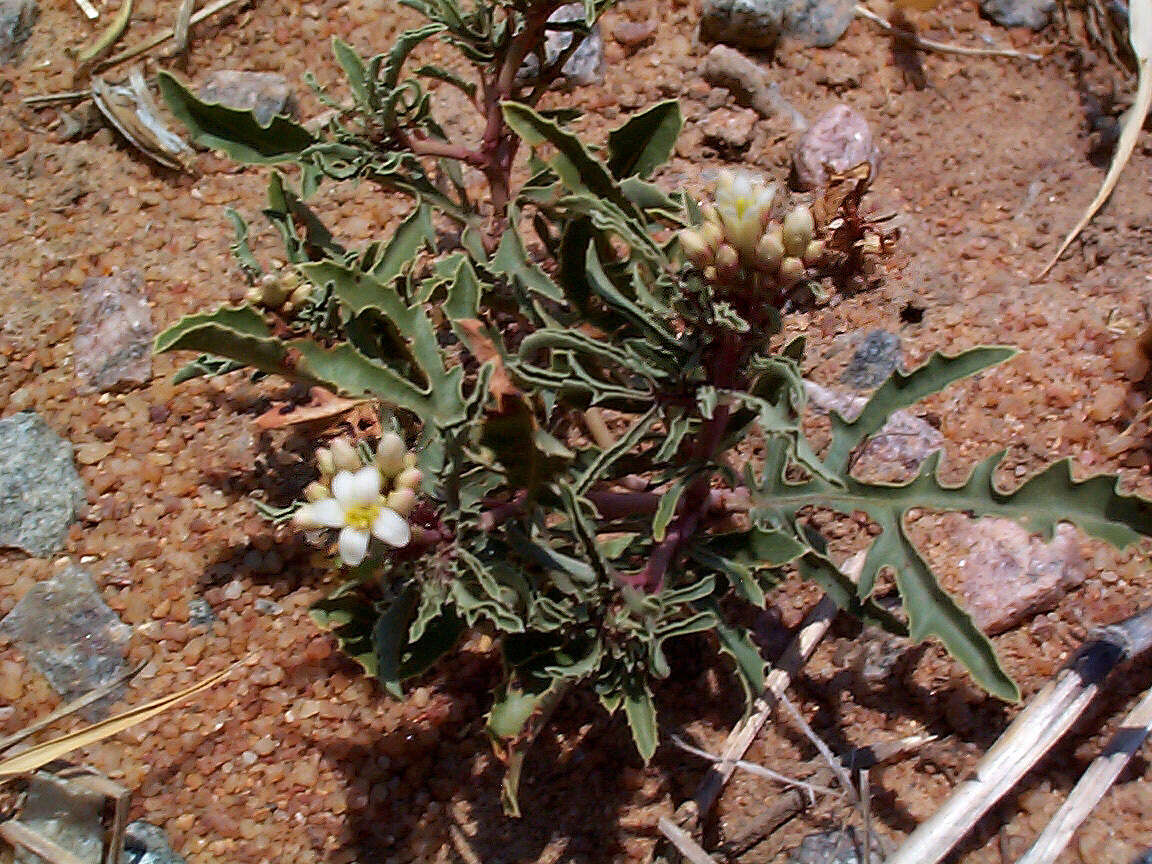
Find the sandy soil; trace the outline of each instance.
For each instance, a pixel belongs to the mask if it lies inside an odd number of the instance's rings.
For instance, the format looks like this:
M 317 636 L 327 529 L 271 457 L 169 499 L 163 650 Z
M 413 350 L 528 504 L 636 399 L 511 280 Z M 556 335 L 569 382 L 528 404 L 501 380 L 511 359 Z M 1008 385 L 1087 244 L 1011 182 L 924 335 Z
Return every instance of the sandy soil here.
M 185 708 L 81 755 L 134 790 L 133 815 L 160 824 L 191 863 L 468 861 L 466 846 L 485 862 L 642 860 L 655 844 L 655 821 L 692 793 L 702 764 L 666 746 L 646 769 L 631 752 L 626 730 L 584 697 L 571 697 L 527 764 L 520 822 L 499 815 L 497 770 L 481 728 L 496 661 L 479 637 L 422 682 L 404 704 L 392 702 L 312 627 L 306 608 L 329 587 L 321 556 L 257 518 L 250 495 L 277 498 L 306 478 L 307 440 L 261 436 L 252 422 L 282 387 L 250 384 L 239 375 L 173 387 L 170 376 L 188 357 L 159 357 L 151 384 L 124 395 L 78 396 L 70 341 L 82 280 L 131 266 L 141 273 L 158 327 L 225 300 L 242 285 L 229 254 L 225 205 L 256 218 L 263 197 L 264 173 L 201 153 L 195 177 L 155 167 L 107 130 L 73 144 L 57 140 L 58 108 L 29 109 L 22 97 L 72 88 L 68 50 L 88 42 L 94 31 L 70 2 L 48 1 L 21 63 L 0 71 L 0 415 L 34 409 L 78 448 L 90 506 L 60 555 L 84 562 L 112 607 L 135 629 L 131 660 L 152 659 L 126 698 L 142 702 L 257 651 L 246 671 Z M 980 36 L 1050 52 L 1042 63 L 923 55 L 911 71 L 879 31 L 859 19 L 834 49 L 790 49 L 758 62 L 808 119 L 840 100 L 869 118 L 884 159 L 871 201 L 879 212 L 895 212 L 904 237 L 880 289 L 788 321 L 789 330 L 809 335 L 813 378 L 833 384 L 847 355 L 846 334 L 881 326 L 902 334 L 907 362 L 981 343 L 1015 344 L 1020 357 L 925 404 L 922 413 L 946 435 L 952 476 L 996 449 L 1009 447 L 1009 478 L 1069 454 L 1087 470 L 1116 469 L 1147 493 L 1149 450 L 1141 434 L 1126 448 L 1115 440 L 1146 399 L 1131 352 L 1112 349 L 1148 318 L 1152 156 L 1145 136 L 1110 204 L 1045 281 L 1029 281 L 1097 190 L 1104 168 L 1089 132 L 1093 99 L 1129 92 L 1134 83 L 1092 50 L 1056 44 L 1060 34 L 1007 33 L 976 17 L 973 3 L 950 0 L 918 19 L 925 36 L 977 45 Z M 858 674 L 856 629 L 844 623 L 818 651 L 796 693 L 816 730 L 838 749 L 928 731 L 941 737 L 921 753 L 872 774 L 878 829 L 895 841 L 933 811 L 1015 713 L 980 694 L 936 645 L 906 651 L 888 678 L 869 683 Z M 605 84 L 554 98 L 589 110 L 581 126 L 594 141 L 634 108 L 680 95 L 688 127 L 662 182 L 698 190 L 726 160 L 784 178 L 795 138 L 784 119 L 759 120 L 746 152 L 718 154 L 705 140 L 709 112 L 730 100 L 701 81 L 696 3 L 627 0 L 605 18 L 608 64 Z M 219 67 L 280 71 L 297 85 L 304 118 L 321 110 L 302 81 L 309 69 L 326 85 L 340 80 L 326 45 L 337 34 L 365 53 L 381 49 L 413 18 L 386 0 L 256 0 L 197 28 L 185 74 L 195 82 Z M 1152 584 L 1144 557 L 1090 546 L 1094 574 L 1055 610 L 995 639 L 1009 670 L 1029 695 L 1066 659 L 1090 625 L 1122 619 L 1147 603 Z M 968 838 L 958 861 L 1013 861 L 1034 837 L 1152 673 L 1139 667 L 1119 675 L 1090 717 Z M 1139 756 L 1078 835 L 1061 862 L 1126 862 L 1150 843 L 1152 764 Z M 667 725 L 715 749 L 740 715 L 740 695 L 687 645 L 663 691 Z M 404 205 L 369 191 L 332 188 L 321 197 L 335 232 L 353 246 L 384 236 Z M 0 697 L 10 707 L 1 731 L 13 731 L 58 703 L 14 647 L 0 642 Z M 714 840 L 740 833 L 777 791 L 765 782 L 740 777 L 722 797 Z M 61 564 L 0 550 L 0 614 Z M 786 773 L 814 755 L 797 731 L 783 722 L 764 733 L 748 757 Z M 809 832 L 847 820 L 848 810 L 825 804 L 743 855 L 742 862 L 768 861 Z M 126 45 L 166 25 L 177 4 L 139 0 Z M 781 624 L 794 626 L 817 593 L 789 583 L 776 596 Z M 612 39 L 618 23 L 656 21 L 656 39 L 634 50 Z M 927 519 L 919 527 L 949 570 L 944 522 Z M 206 598 L 217 618 L 209 627 L 189 624 L 189 600 Z M 257 254 L 275 256 L 272 234 L 259 230 Z M 908 306 L 923 312 L 917 324 L 900 317 Z

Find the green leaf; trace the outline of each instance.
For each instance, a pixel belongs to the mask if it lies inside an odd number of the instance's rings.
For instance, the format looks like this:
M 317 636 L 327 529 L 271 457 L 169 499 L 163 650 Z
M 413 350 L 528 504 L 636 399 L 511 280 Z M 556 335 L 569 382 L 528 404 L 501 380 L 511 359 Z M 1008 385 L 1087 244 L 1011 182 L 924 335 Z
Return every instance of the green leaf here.
M 678 100 L 668 100 L 657 104 L 635 116 L 609 134 L 608 143 L 609 160 L 608 167 L 613 176 L 619 179 L 631 176 L 646 177 L 667 160 L 673 151 L 683 123 Z
M 856 419 L 850 423 L 834 412 L 832 416 L 833 439 L 825 458 L 826 463 L 841 474 L 847 470 L 852 451 L 869 436 L 880 430 L 891 414 L 943 389 L 953 382 L 972 375 L 1010 358 L 1016 353 L 1015 349 L 1004 347 L 978 347 L 953 356 L 935 353 L 921 366 L 907 373 L 897 370 L 876 390 Z
M 256 259 L 249 245 L 249 226 L 240 214 L 232 208 L 227 208 L 226 213 L 234 228 L 234 240 L 230 247 L 230 249 L 251 285 L 263 274 L 263 269 Z
M 488 717 L 487 729 L 497 756 L 505 764 L 505 776 L 502 783 L 501 800 L 505 814 L 512 817 L 520 817 L 518 791 L 524 761 L 537 736 L 563 698 L 575 682 L 570 679 L 554 679 L 546 682 L 535 680 L 514 684 L 510 681 L 497 696 Z
M 697 602 L 698 607 L 709 611 L 714 615 L 716 622 L 713 628 L 716 634 L 722 651 L 732 657 L 749 701 L 763 692 L 765 684 L 765 669 L 767 664 L 745 628 L 726 624 L 715 601 L 710 598 Z
M 356 104 L 364 110 L 371 110 L 371 93 L 368 80 L 368 71 L 363 61 L 355 50 L 344 41 L 334 36 L 331 41 L 334 55 L 345 74 Z
M 646 764 L 650 761 L 658 746 L 658 732 L 656 712 L 651 692 L 646 683 L 630 682 L 630 686 L 626 687 L 623 696 L 623 703 L 629 727 L 635 744 L 639 753 Z
M 432 221 L 430 208 L 424 204 L 416 208 L 395 230 L 386 247 L 383 255 L 374 264 L 371 271 L 373 276 L 383 283 L 389 283 L 407 269 L 412 264 L 420 249 L 433 248 L 436 241 L 436 234 Z
M 375 676 L 377 671 L 377 654 L 373 642 L 373 635 L 377 614 L 370 600 L 360 594 L 355 586 L 343 586 L 331 595 L 315 603 L 310 610 L 310 615 L 319 628 L 333 633 L 343 653 L 362 667 L 368 675 Z
M 511 205 L 508 212 L 509 229 L 503 233 L 498 247 L 490 262 L 491 269 L 496 273 L 503 275 L 523 288 L 555 302 L 564 302 L 564 293 L 539 266 L 530 259 L 517 229 L 520 215 L 519 209 Z
M 684 492 L 692 477 L 678 479 L 661 498 L 653 519 L 652 532 L 652 539 L 657 543 L 663 542 L 667 528 L 676 512 L 677 507 Z
M 168 72 L 161 70 L 158 74 L 159 88 L 170 110 L 191 132 L 194 141 L 203 146 L 224 151 L 235 160 L 251 164 L 268 164 L 291 160 L 314 143 L 315 139 L 304 127 L 281 115 L 274 116 L 267 126 L 258 123 L 253 113 L 199 100 L 186 86 Z

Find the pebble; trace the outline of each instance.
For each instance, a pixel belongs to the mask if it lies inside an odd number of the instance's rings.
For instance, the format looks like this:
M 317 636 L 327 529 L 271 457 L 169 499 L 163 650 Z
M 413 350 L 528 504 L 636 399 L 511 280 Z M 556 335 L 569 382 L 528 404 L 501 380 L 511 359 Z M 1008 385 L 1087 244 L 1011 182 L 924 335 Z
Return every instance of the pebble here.
M 751 144 L 757 115 L 754 111 L 747 109 L 718 108 L 710 113 L 704 121 L 703 126 L 706 140 L 710 140 L 722 150 L 733 151 L 742 151 Z
M 1049 24 L 1056 5 L 1056 0 L 980 0 L 981 13 L 1003 27 L 1010 28 L 1022 27 L 1037 31 L 1041 30 Z
M 839 104 L 825 112 L 814 122 L 801 139 L 794 154 L 792 185 L 801 191 L 821 188 L 828 182 L 829 170 L 837 173 L 844 172 L 864 162 L 871 162 L 874 172 L 878 164 L 878 151 L 874 144 L 870 128 L 863 116 L 846 105 Z
M 286 79 L 278 73 L 237 70 L 218 70 L 209 74 L 199 91 L 200 98 L 207 102 L 218 103 L 234 109 L 251 111 L 258 124 L 267 126 L 276 115 L 290 115 L 295 111 L 291 87 Z
M 656 34 L 658 26 L 655 21 L 650 20 L 641 22 L 631 21 L 622 21 L 613 28 L 612 34 L 614 41 L 630 49 L 634 50 L 653 40 Z
M 852 827 L 841 830 L 832 830 L 808 835 L 787 859 L 788 864 L 862 864 L 862 844 Z M 874 844 L 872 858 L 877 861 L 883 853 L 878 844 Z
M 949 587 L 959 595 L 961 604 L 979 627 L 989 634 L 1002 632 L 1039 612 L 1052 608 L 1066 593 L 1084 582 L 1088 569 L 1075 528 L 1067 524 L 1058 525 L 1051 543 L 1035 537 L 1013 520 L 1000 518 L 985 518 L 966 522 L 955 542 L 957 546 L 968 550 L 967 556 L 959 563 L 957 584 Z
M 68 699 L 74 699 L 120 676 L 128 668 L 125 655 L 132 632 L 103 601 L 89 573 L 69 563 L 55 576 L 32 586 L 0 624 L 0 634 L 12 639 L 35 668 L 43 674 L 55 691 Z M 101 716 L 101 701 L 93 704 L 90 716 Z
M 125 833 L 125 854 L 123 860 L 124 864 L 185 864 L 185 859 L 173 851 L 167 836 L 162 828 L 142 820 L 138 820 L 128 824 Z
M 147 301 L 140 288 L 140 277 L 133 272 L 120 275 L 88 278 L 81 287 L 81 304 L 73 344 L 76 373 L 81 382 L 81 392 L 104 392 L 129 388 L 148 383 L 152 373 L 152 343 L 156 333 Z
M 703 0 L 700 21 L 700 36 L 703 41 L 720 42 L 761 50 L 774 48 L 782 36 L 792 37 L 809 44 L 824 47 L 834 45 L 854 19 L 853 0 Z
M 4 456 L 0 461 L 0 547 L 17 547 L 36 557 L 47 557 L 60 549 L 72 524 L 86 501 L 85 488 L 74 466 L 72 445 L 60 437 L 35 413 L 22 412 L 0 421 L 0 451 Z
M 12 64 L 18 59 L 24 42 L 29 38 L 39 14 L 39 8 L 35 0 L 0 0 L 0 64 Z
M 882 329 L 874 329 L 866 334 L 855 351 L 841 380 L 846 385 L 858 390 L 869 390 L 880 386 L 898 367 L 902 356 L 900 336 Z

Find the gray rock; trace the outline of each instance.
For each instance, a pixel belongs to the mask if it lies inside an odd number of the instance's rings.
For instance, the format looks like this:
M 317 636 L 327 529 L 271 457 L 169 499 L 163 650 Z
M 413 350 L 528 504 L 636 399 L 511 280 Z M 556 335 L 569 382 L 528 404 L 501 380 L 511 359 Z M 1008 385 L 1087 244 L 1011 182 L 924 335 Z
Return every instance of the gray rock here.
M 877 328 L 867 333 L 854 353 L 842 378 L 842 382 L 848 386 L 858 390 L 867 390 L 875 388 L 882 384 L 899 365 L 902 355 L 900 337 L 896 334 Z
M 700 34 L 703 41 L 720 42 L 757 49 L 772 49 L 783 36 L 792 37 L 807 43 L 825 47 L 834 44 L 848 27 L 854 16 L 854 0 L 704 0 L 701 12 Z
M 105 277 L 88 278 L 81 287 L 81 307 L 73 343 L 75 368 L 81 383 L 80 392 L 88 392 L 120 390 L 147 383 L 152 375 L 152 344 L 155 334 L 150 308 L 140 288 L 140 278 L 135 272 Z
M 23 411 L 0 421 L 0 451 L 4 456 L 0 461 L 0 547 L 17 547 L 36 557 L 46 557 L 59 550 L 73 521 L 84 505 L 86 498 L 84 487 L 74 465 L 72 444 L 59 437 L 37 414 Z
M 1022 27 L 1037 31 L 1042 29 L 1048 25 L 1056 4 L 1055 0 L 980 0 L 980 8 L 982 13 L 1000 25 L 1009 28 Z
M 127 826 L 125 834 L 125 847 L 124 864 L 185 864 L 185 859 L 172 850 L 166 834 L 163 829 L 144 821 L 134 821 Z
M 869 125 L 862 115 L 841 103 L 828 110 L 814 122 L 800 140 L 793 158 L 793 186 L 800 190 L 819 189 L 827 183 L 829 171 L 844 172 L 864 162 L 871 162 L 874 172 L 878 164 L 878 154 Z
M 587 86 L 600 83 L 604 76 L 603 40 L 599 22 L 596 22 L 562 67 L 561 83 L 567 87 Z M 550 30 L 546 37 L 544 48 L 545 53 L 544 68 L 552 68 L 577 35 L 570 30 Z M 555 23 L 585 20 L 584 3 L 577 2 L 563 5 L 550 15 L 548 20 Z M 540 57 L 531 54 L 518 71 L 517 78 L 522 82 L 532 81 L 540 77 Z
M 0 0 L 0 64 L 10 64 L 15 62 L 19 57 L 23 44 L 30 36 L 35 23 L 39 16 L 39 8 L 35 0 Z
M 275 115 L 291 115 L 295 108 L 291 87 L 285 78 L 277 73 L 236 70 L 218 70 L 209 74 L 199 91 L 200 98 L 205 101 L 221 104 L 234 109 L 252 111 L 257 122 L 262 125 L 268 125 Z
M 257 598 L 253 604 L 254 610 L 261 614 L 272 616 L 282 615 L 283 609 L 282 605 L 270 600 L 266 598 Z
M 1070 590 L 1084 582 L 1088 569 L 1076 531 L 1068 524 L 1059 525 L 1050 544 L 1032 535 L 1012 519 L 986 518 L 975 521 L 967 521 L 955 544 L 969 551 L 967 557 L 958 562 L 959 579 L 953 590 L 960 595 L 961 604 L 980 628 L 991 634 L 999 633 L 1042 611 L 1050 609 Z
M 45 676 L 53 689 L 67 699 L 74 699 L 117 678 L 128 669 L 125 655 L 131 631 L 104 602 L 91 578 L 84 570 L 70 564 L 55 576 L 33 586 L 0 623 L 0 632 L 12 640 L 33 666 Z M 89 716 L 99 716 L 102 709 L 95 703 Z
M 834 830 L 812 834 L 805 837 L 800 846 L 793 850 L 788 859 L 788 864 L 861 864 L 863 857 L 862 853 L 863 841 L 858 839 L 853 828 L 849 827 L 843 830 Z M 872 860 L 878 860 L 883 853 L 878 843 L 873 842 Z
M 209 626 L 217 619 L 210 603 L 205 599 L 201 597 L 193 597 L 188 604 L 188 622 L 190 626 L 197 627 L 205 627 Z
M 70 782 L 45 772 L 38 772 L 28 777 L 28 788 L 20 814 L 20 822 L 69 852 L 83 864 L 101 864 L 103 857 L 104 827 L 103 816 L 105 796 L 75 782 Z M 33 853 L 17 848 L 14 859 L 21 864 L 45 864 L 44 859 Z

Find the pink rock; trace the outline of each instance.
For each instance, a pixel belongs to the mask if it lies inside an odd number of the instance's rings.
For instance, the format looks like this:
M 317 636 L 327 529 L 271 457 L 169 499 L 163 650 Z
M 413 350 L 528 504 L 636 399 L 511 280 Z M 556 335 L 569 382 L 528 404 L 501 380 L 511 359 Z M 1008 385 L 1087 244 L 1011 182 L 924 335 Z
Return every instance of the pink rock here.
M 80 379 L 82 392 L 108 391 L 146 383 L 152 375 L 152 341 L 155 335 L 150 309 L 139 287 L 138 274 L 129 273 L 115 276 L 88 278 L 81 287 L 81 306 L 73 344 L 76 373 Z
M 871 162 L 874 170 L 878 162 L 878 152 L 874 145 L 871 131 L 866 120 L 857 112 L 841 103 L 828 110 L 817 119 L 802 137 L 793 158 L 793 184 L 797 189 L 806 190 L 821 188 L 827 183 L 829 172 L 843 172 L 864 162 Z
M 981 629 L 990 634 L 1001 632 L 1040 612 L 1050 609 L 1071 589 L 1083 583 L 1087 574 L 1087 566 L 1076 531 L 1068 524 L 1059 525 L 1050 544 L 1032 535 L 1015 521 L 999 518 L 987 518 L 976 521 L 968 520 L 956 542 L 970 551 L 959 563 L 959 583 L 952 586 L 958 600 Z
M 751 142 L 757 117 L 756 112 L 748 109 L 722 107 L 716 109 L 709 114 L 703 125 L 705 137 L 719 145 L 722 149 L 741 150 L 749 146 Z

